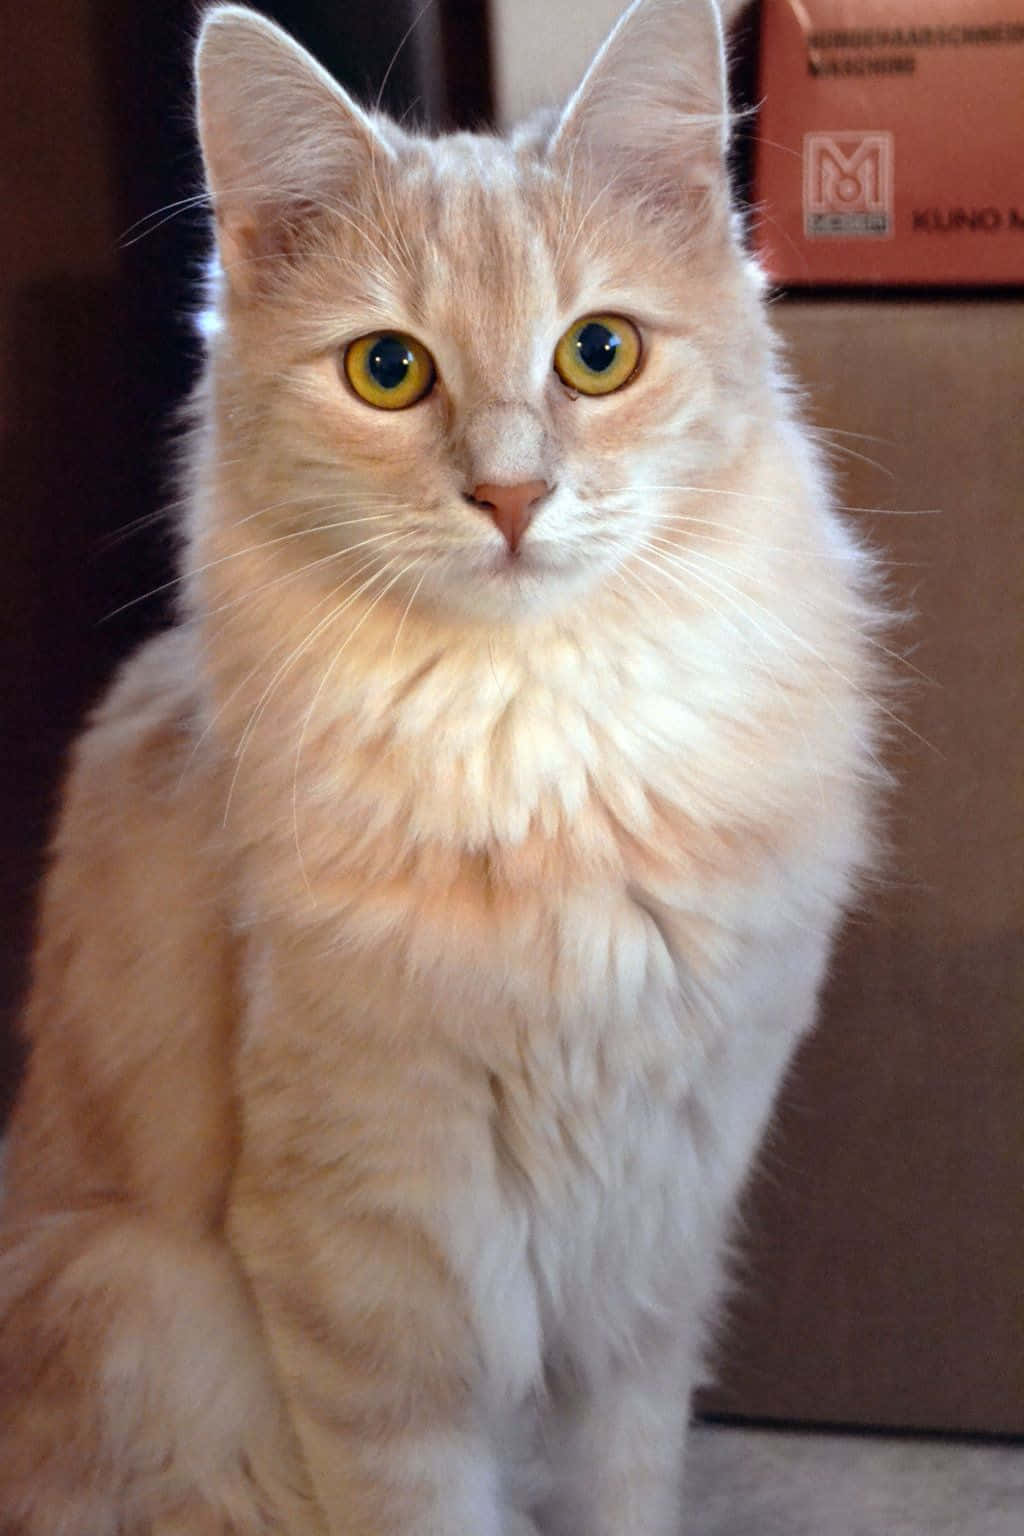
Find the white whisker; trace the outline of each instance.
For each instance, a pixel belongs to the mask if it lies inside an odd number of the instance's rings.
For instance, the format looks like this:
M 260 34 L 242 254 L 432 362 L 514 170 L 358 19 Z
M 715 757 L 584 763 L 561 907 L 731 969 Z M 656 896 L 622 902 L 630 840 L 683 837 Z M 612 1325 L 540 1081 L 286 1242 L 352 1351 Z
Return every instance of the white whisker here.
M 255 544 L 249 544 L 206 562 L 123 603 L 104 616 L 104 621 L 108 621 L 129 609 L 155 596 L 180 586 L 197 576 L 235 560 L 258 553 L 266 549 L 316 533 L 333 531 L 350 525 L 348 520 L 336 520 L 331 522 L 310 525 L 278 535 Z
M 660 538 L 652 533 L 650 541 L 675 554 L 685 554 L 688 558 L 697 559 L 743 579 L 762 589 L 771 590 L 773 585 L 771 581 L 760 576 L 756 573 L 708 554 L 700 548 L 687 547 L 684 553 L 675 541 Z M 873 648 L 879 651 L 895 662 L 915 673 L 921 680 L 933 686 L 937 686 L 936 681 L 918 668 L 905 656 L 893 650 L 871 635 L 862 631 L 861 638 Z M 801 595 L 794 593 L 787 600 L 807 612 L 813 612 Z
M 850 678 L 816 647 L 784 621 L 780 616 L 730 584 L 723 586 L 699 571 L 686 559 L 666 555 L 661 551 L 655 551 L 670 564 L 683 571 L 692 579 L 707 585 L 738 610 L 746 614 L 747 622 L 759 630 L 776 649 L 785 650 L 785 646 L 768 635 L 747 611 L 748 605 L 767 617 L 775 626 L 802 650 L 831 672 L 849 689 L 868 702 L 900 729 L 916 739 L 924 746 L 941 757 L 940 751 L 881 700 L 871 694 Z M 825 689 L 815 684 L 818 691 L 835 712 L 836 706 Z
M 304 883 L 311 900 L 316 905 L 315 897 L 310 886 L 301 849 L 298 827 L 298 787 L 302 750 L 313 713 L 327 683 L 345 649 L 360 631 L 380 602 L 405 574 L 416 566 L 415 560 L 402 568 L 375 596 L 334 654 L 317 687 L 305 715 L 296 746 L 292 779 L 292 793 L 291 797 L 294 843 Z M 394 567 L 395 561 L 387 563 L 373 579 L 378 580 Z M 366 583 L 354 596 L 360 595 L 371 583 Z
M 397 629 L 390 656 L 390 663 L 394 663 L 399 643 L 406 621 L 430 568 L 429 565 L 425 565 L 423 572 L 411 593 L 401 616 Z
M 358 541 L 354 544 L 345 546 L 248 589 L 238 596 L 218 605 L 204 610 L 210 615 L 226 612 L 247 603 L 256 596 L 268 590 L 290 584 L 327 565 L 336 562 L 372 545 L 385 545 L 413 536 L 395 531 L 386 531 Z
M 294 664 L 312 645 L 318 637 L 370 587 L 379 575 L 379 571 L 372 575 L 314 626 L 284 660 L 264 689 L 250 715 L 235 751 L 235 765 L 225 805 L 224 820 L 226 824 L 243 759 L 254 732 L 270 700 L 280 683 Z M 334 590 L 341 590 L 347 581 Z

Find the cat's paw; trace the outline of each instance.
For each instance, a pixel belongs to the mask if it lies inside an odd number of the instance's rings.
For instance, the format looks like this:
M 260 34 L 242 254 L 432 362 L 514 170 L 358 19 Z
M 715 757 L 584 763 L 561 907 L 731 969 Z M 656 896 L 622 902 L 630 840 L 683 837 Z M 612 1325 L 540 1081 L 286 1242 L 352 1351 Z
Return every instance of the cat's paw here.
M 186 1241 L 143 1219 L 96 1213 L 41 1220 L 4 1243 L 0 1252 L 0 1536 L 321 1536 L 322 1525 L 315 1512 L 255 1318 L 228 1251 L 216 1241 Z

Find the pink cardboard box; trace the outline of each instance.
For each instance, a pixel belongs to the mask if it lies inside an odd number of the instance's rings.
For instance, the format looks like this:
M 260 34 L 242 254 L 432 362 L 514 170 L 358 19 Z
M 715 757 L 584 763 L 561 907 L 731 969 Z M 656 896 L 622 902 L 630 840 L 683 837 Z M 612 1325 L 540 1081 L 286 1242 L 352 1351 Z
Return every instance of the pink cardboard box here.
M 780 284 L 988 285 L 1024 283 L 1024 3 L 1014 0 L 763 0 L 759 73 L 760 112 L 755 147 L 756 246 L 769 275 Z

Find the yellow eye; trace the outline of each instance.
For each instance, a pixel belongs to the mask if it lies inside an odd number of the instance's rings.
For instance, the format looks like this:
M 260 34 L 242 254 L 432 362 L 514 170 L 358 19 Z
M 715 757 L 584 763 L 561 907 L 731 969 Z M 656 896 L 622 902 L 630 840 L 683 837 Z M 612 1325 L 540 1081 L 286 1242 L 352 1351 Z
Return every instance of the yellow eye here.
M 594 314 L 579 319 L 564 333 L 555 350 L 554 367 L 562 381 L 569 389 L 590 396 L 607 394 L 620 389 L 632 379 L 639 364 L 641 353 L 641 339 L 638 329 L 626 317 L 610 314 Z
M 391 332 L 376 332 L 351 342 L 344 352 L 344 370 L 349 383 L 356 394 L 371 406 L 386 410 L 400 410 L 414 405 L 428 393 L 435 382 L 436 372 L 432 357 L 423 345 L 406 334 Z

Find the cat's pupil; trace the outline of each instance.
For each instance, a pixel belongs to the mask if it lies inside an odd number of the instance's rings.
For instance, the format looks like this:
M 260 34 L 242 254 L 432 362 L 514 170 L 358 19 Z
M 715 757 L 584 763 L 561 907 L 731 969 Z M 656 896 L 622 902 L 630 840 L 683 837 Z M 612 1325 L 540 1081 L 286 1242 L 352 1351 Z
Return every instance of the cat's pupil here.
M 592 372 L 599 373 L 606 371 L 615 361 L 620 345 L 620 338 L 607 326 L 598 322 L 589 322 L 579 332 L 576 342 L 577 353 L 586 368 Z
M 414 362 L 414 357 L 407 344 L 397 336 L 385 335 L 378 339 L 367 354 L 366 365 L 367 371 L 375 384 L 383 390 L 394 390 L 402 384 Z

